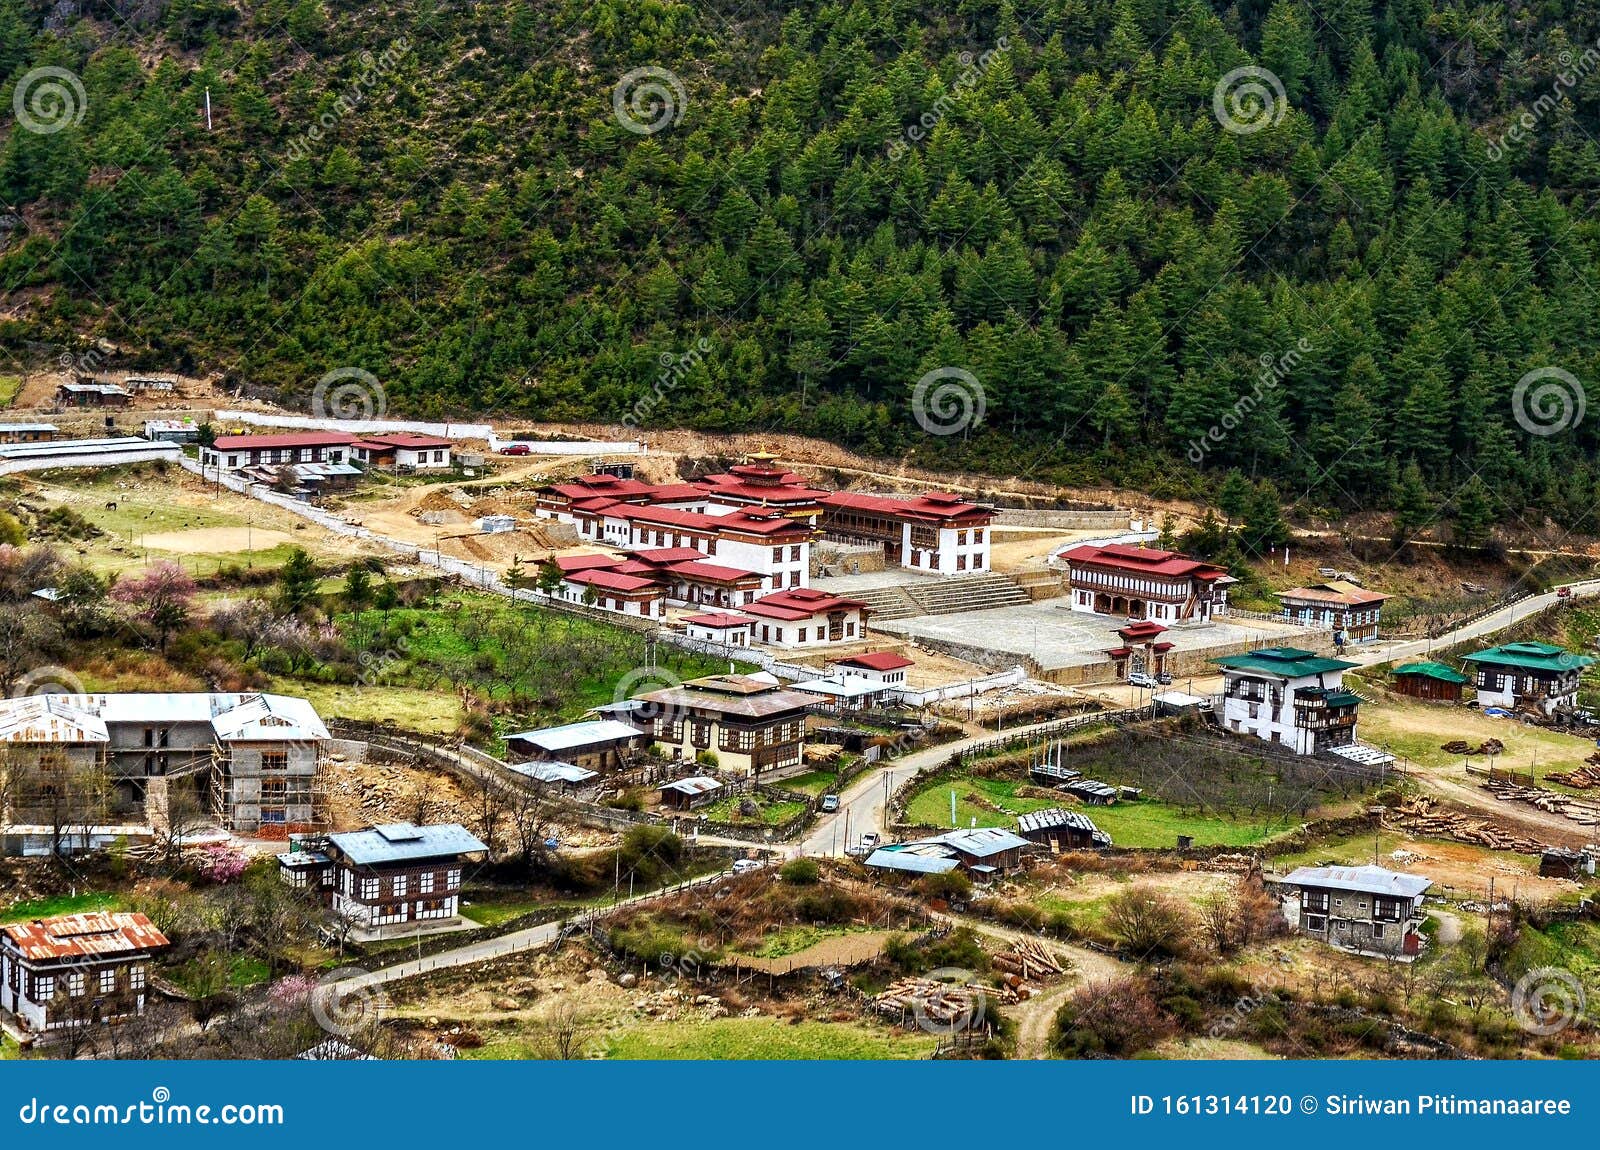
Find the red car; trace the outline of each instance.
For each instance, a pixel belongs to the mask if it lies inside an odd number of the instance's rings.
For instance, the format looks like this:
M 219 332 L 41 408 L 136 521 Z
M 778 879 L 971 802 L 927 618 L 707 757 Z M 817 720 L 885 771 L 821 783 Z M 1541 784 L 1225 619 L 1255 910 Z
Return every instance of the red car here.
M 500 450 L 500 454 L 507 456 L 526 456 L 531 454 L 531 447 L 525 443 L 514 443 Z

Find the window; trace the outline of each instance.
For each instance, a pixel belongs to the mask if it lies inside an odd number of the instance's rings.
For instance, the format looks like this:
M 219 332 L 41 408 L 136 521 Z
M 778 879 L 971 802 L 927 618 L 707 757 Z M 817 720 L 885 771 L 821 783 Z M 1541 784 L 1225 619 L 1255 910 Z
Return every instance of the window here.
M 429 871 L 419 876 L 418 885 L 418 893 L 423 894 L 432 893 L 434 888 L 435 876 L 434 872 Z
M 790 560 L 798 562 L 801 558 L 801 549 L 800 545 L 793 545 L 790 549 Z
M 462 875 L 460 868 L 454 868 L 447 871 L 446 889 L 453 889 L 460 886 Z
M 286 771 L 288 766 L 288 751 L 264 751 L 261 755 L 261 770 L 266 771 Z
M 55 979 L 51 977 L 36 977 L 34 981 L 36 1001 L 44 1002 L 54 997 L 55 993 Z
M 400 875 L 392 878 L 392 894 L 397 897 L 402 897 L 406 895 L 408 887 L 408 876 Z
M 982 544 L 984 537 L 984 531 L 981 527 L 973 530 L 972 537 L 974 544 Z
M 808 628 L 803 627 L 798 629 L 798 637 L 797 642 L 802 643 L 806 642 L 808 637 Z
M 376 900 L 379 896 L 379 879 L 375 877 L 369 877 L 360 879 L 360 897 L 364 900 Z
M 961 530 L 957 532 L 957 546 L 966 546 L 968 539 L 968 534 L 966 530 Z
M 84 994 L 85 986 L 85 978 L 82 972 L 74 971 L 66 974 L 64 978 L 64 984 L 69 997 L 79 997 Z
M 781 563 L 783 560 L 783 547 L 774 547 L 772 550 L 772 561 L 776 563 Z
M 1327 927 L 1327 921 L 1326 917 L 1317 915 L 1308 915 L 1306 919 L 1306 929 L 1313 932 L 1325 932 Z
M 130 990 L 143 990 L 146 985 L 146 969 L 141 965 L 130 966 L 128 973 L 128 983 Z
M 101 994 L 109 994 L 115 992 L 116 974 L 115 968 L 107 968 L 99 972 L 99 990 Z
M 1375 939 L 1381 939 L 1385 937 L 1385 925 L 1381 923 L 1374 923 L 1372 927 L 1372 934 Z

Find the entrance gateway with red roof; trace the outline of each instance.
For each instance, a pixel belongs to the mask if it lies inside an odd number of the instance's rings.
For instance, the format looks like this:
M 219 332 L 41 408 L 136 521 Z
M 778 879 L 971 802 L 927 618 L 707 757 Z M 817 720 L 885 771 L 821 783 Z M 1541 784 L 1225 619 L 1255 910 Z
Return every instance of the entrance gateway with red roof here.
M 1174 552 L 1118 544 L 1100 545 L 1085 544 L 1061 553 L 1067 564 L 1071 610 L 1168 624 L 1191 620 L 1202 620 L 1227 614 L 1227 587 L 1236 581 L 1222 567 L 1189 558 Z

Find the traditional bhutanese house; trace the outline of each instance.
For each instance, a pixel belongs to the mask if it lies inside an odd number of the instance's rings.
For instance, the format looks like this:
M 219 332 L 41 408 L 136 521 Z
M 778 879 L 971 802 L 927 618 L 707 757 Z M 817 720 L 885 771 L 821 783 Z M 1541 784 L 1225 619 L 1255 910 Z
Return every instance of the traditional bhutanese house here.
M 664 587 L 669 604 L 692 607 L 738 608 L 759 595 L 766 581 L 760 573 L 707 561 L 700 553 L 690 548 L 675 548 L 635 550 L 629 559 L 616 568 L 621 572 L 655 580 Z
M 322 891 L 336 911 L 368 929 L 398 923 L 449 919 L 457 915 L 465 859 L 487 853 L 488 847 L 459 824 L 416 825 L 400 822 L 326 837 L 319 849 L 280 856 L 280 872 L 286 881 Z M 328 860 L 318 868 L 291 867 L 287 861 L 306 854 L 320 854 Z M 306 882 L 295 881 L 302 875 L 312 876 Z
M 377 434 L 364 434 L 350 445 L 354 458 L 365 466 L 402 472 L 449 470 L 452 465 L 452 441 L 438 436 L 405 432 Z
M 1051 808 L 1018 816 L 1018 836 L 1034 844 L 1046 846 L 1054 853 L 1073 850 L 1102 849 L 1113 845 L 1110 836 L 1099 830 L 1087 816 L 1079 812 L 1058 808 Z
M 757 642 L 791 648 L 804 648 L 857 640 L 864 637 L 869 609 L 864 602 L 830 594 L 811 588 L 800 587 L 767 595 L 745 605 L 742 611 L 757 618 L 753 637 Z
M 635 722 L 646 726 L 652 739 L 666 747 L 674 759 L 691 760 L 702 752 L 714 752 L 721 772 L 750 775 L 796 765 L 802 761 L 806 711 L 816 698 L 751 676 L 718 674 L 639 696 L 635 701 L 643 704 L 635 714 Z
M 587 537 L 595 524 L 593 516 L 579 516 L 582 510 L 595 510 L 598 503 L 645 503 L 654 489 L 649 483 L 609 474 L 598 473 L 539 488 L 536 497 L 536 516 L 573 524 Z
M 1118 629 L 1117 633 L 1122 642 L 1106 652 L 1113 662 L 1115 678 L 1122 679 L 1133 673 L 1165 674 L 1167 656 L 1176 644 L 1161 638 L 1168 628 L 1147 618 Z
M 1061 553 L 1068 567 L 1070 607 L 1074 611 L 1152 620 L 1166 624 L 1227 614 L 1227 587 L 1235 581 L 1224 568 L 1167 551 L 1116 544 L 1078 546 Z
M 57 391 L 57 400 L 60 405 L 71 407 L 126 407 L 133 401 L 132 393 L 119 385 L 107 383 L 63 383 L 59 385 Z
M 507 735 L 505 741 L 509 752 L 530 761 L 565 762 L 598 772 L 608 772 L 622 768 L 631 756 L 647 748 L 649 740 L 641 731 L 625 723 L 604 719 L 579 722 Z
M 813 523 L 822 512 L 821 501 L 826 492 L 809 487 L 801 476 L 776 466 L 776 457 L 765 453 L 753 453 L 741 464 L 731 467 L 728 472 L 706 476 L 695 484 L 711 508 L 734 508 L 742 506 L 757 506 L 778 509 L 787 516 Z
M 1246 654 L 1226 656 L 1210 660 L 1223 668 L 1222 727 L 1288 747 L 1299 754 L 1311 754 L 1354 745 L 1359 696 L 1342 688 L 1343 672 L 1357 665 L 1295 648 L 1263 648 Z
M 142 913 L 99 912 L 57 916 L 0 926 L 0 1007 L 14 1016 L 23 1029 L 38 1033 L 70 1027 L 117 1021 L 144 1012 L 152 956 L 170 944 Z
M 703 613 L 689 616 L 682 619 L 689 637 L 734 646 L 749 646 L 755 620 L 743 615 L 728 613 Z
M 990 528 L 996 512 L 990 507 L 971 503 L 952 493 L 933 492 L 913 497 L 892 497 L 837 491 L 823 496 L 821 529 L 825 537 L 846 541 L 882 544 L 887 562 L 912 570 L 951 574 L 988 571 L 990 564 Z
M 202 467 L 232 472 L 258 467 L 273 468 L 297 464 L 348 464 L 353 436 L 339 432 L 301 432 L 286 434 L 255 434 L 220 436 L 209 446 L 202 446 L 200 456 Z
M 1420 661 L 1403 664 L 1394 668 L 1392 672 L 1394 690 L 1399 694 L 1427 700 L 1457 702 L 1461 700 L 1462 688 L 1468 681 L 1467 677 L 1440 663 L 1429 661 Z
M 1575 706 L 1581 670 L 1595 661 L 1592 657 L 1569 652 L 1557 646 L 1538 642 L 1518 642 L 1484 650 L 1464 657 L 1464 662 L 1472 664 L 1478 704 L 1511 708 L 1526 705 L 1535 707 L 1548 715 L 1557 708 Z
M 1324 627 L 1332 630 L 1336 644 L 1369 642 L 1378 639 L 1381 608 L 1390 596 L 1365 589 L 1347 581 L 1335 580 L 1280 592 L 1279 597 L 1286 622 L 1309 627 Z
M 717 563 L 760 575 L 767 590 L 804 587 L 809 579 L 809 549 L 813 530 L 807 520 L 791 518 L 774 508 L 744 507 L 716 515 L 671 506 L 616 504 L 596 513 L 604 522 L 601 537 L 630 549 L 693 548 L 704 558 L 715 556 Z
M 1298 927 L 1302 930 L 1340 948 L 1369 953 L 1416 955 L 1421 947 L 1420 928 L 1427 917 L 1422 906 L 1424 894 L 1433 884 L 1430 878 L 1369 866 L 1300 867 L 1284 877 L 1279 886 L 1299 893 Z
M 723 784 L 714 778 L 703 776 L 696 776 L 677 780 L 664 784 L 660 789 L 661 804 L 674 810 L 693 810 L 717 801 L 724 789 Z
M 830 660 L 831 664 L 844 675 L 862 678 L 885 687 L 904 687 L 908 669 L 916 665 L 913 660 L 891 652 L 869 652 L 860 654 L 845 656 Z
M 835 673 L 834 675 L 796 682 L 793 690 L 813 695 L 837 710 L 861 710 L 873 707 L 884 701 L 886 690 L 882 685 L 861 677 Z
M 604 568 L 594 568 L 566 574 L 555 593 L 556 599 L 575 604 L 586 604 L 601 610 L 642 617 L 663 617 L 666 610 L 666 590 L 653 580 Z

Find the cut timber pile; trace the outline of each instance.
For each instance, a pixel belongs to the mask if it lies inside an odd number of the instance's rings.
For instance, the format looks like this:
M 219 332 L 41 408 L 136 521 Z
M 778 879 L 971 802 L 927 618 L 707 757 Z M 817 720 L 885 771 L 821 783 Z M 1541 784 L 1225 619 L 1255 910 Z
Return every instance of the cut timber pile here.
M 1588 789 L 1600 787 L 1600 752 L 1589 757 L 1588 764 L 1565 773 L 1552 773 L 1546 776 L 1548 780 L 1578 789 Z
M 1040 943 L 1030 940 L 1017 940 L 1008 952 L 993 956 L 992 965 L 1003 972 L 1019 976 L 1024 979 L 1045 975 L 1059 975 L 1065 972 L 1064 964 Z
M 1463 740 L 1456 740 L 1443 744 L 1441 749 L 1452 755 L 1497 755 L 1503 753 L 1504 745 L 1500 740 L 1491 738 L 1481 743 L 1475 748 Z
M 1423 797 L 1384 813 L 1381 821 L 1386 828 L 1400 831 L 1411 836 L 1444 839 L 1526 854 L 1539 854 L 1545 849 L 1544 844 L 1481 820 L 1468 818 L 1459 814 L 1439 811 L 1434 800 Z
M 1514 801 L 1527 803 L 1541 810 L 1560 815 L 1582 825 L 1600 826 L 1600 804 L 1543 788 L 1527 786 L 1505 780 L 1492 778 L 1481 786 L 1502 801 Z
M 881 1015 L 906 1021 L 913 1017 L 945 1027 L 963 1028 L 981 1021 L 984 1003 L 993 994 L 1003 1003 L 1016 1002 L 1020 996 L 1014 991 L 1007 989 L 997 992 L 990 988 L 975 985 L 959 986 L 922 978 L 905 978 L 897 981 L 874 998 L 874 1007 Z

